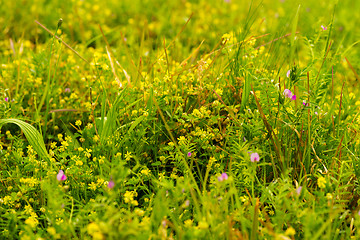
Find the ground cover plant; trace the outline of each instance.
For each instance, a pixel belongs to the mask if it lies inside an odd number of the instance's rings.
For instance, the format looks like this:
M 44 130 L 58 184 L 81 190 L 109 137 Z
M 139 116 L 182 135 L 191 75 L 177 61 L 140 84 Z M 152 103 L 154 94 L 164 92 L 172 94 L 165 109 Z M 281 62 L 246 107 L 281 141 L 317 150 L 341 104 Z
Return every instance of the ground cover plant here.
M 360 1 L 289 1 L 285 0 L 241 1 L 230 0 L 166 1 L 80 1 L 3 1 L 0 8 L 0 128 L 0 239 L 360 239 L 359 179 L 360 175 L 359 142 L 360 107 L 359 88 L 359 17 Z

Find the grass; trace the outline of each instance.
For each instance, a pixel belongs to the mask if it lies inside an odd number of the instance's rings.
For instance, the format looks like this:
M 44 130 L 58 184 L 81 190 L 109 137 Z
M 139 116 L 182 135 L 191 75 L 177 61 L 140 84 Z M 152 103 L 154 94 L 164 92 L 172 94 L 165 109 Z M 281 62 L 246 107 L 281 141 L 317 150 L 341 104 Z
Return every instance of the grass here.
M 360 238 L 359 183 L 360 172 L 359 157 L 359 80 L 358 19 L 354 11 L 359 3 L 346 0 L 314 3 L 310 1 L 172 1 L 165 3 L 158 1 L 68 1 L 45 1 L 25 2 L 16 0 L 4 2 L 0 9 L 0 62 L 0 180 L 0 234 L 3 239 L 296 239 L 356 239 Z

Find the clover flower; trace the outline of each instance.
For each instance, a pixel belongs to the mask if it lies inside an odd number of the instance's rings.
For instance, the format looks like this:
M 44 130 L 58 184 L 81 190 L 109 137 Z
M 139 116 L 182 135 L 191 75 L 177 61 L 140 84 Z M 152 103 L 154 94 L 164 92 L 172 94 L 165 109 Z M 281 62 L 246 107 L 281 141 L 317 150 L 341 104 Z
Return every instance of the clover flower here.
M 60 181 L 65 181 L 67 179 L 66 175 L 65 175 L 63 170 L 59 170 L 59 173 L 57 175 L 57 180 Z
M 296 95 L 292 94 L 291 90 L 287 89 L 285 89 L 283 93 L 283 95 L 287 98 L 291 99 L 292 100 L 296 100 Z
M 250 158 L 251 162 L 259 162 L 260 158 L 258 153 L 254 152 L 256 153 L 251 153 Z
M 115 182 L 112 180 L 111 179 L 108 183 L 107 187 L 110 189 L 111 189 L 115 186 Z
M 218 177 L 218 181 L 221 182 L 228 179 L 228 176 L 225 172 L 223 173 Z

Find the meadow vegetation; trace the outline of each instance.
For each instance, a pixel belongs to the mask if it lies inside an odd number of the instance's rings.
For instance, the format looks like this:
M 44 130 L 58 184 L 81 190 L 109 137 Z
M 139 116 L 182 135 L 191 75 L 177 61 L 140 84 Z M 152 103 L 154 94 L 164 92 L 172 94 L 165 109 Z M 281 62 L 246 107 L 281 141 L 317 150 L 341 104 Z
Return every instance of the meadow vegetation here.
M 7 239 L 294 239 L 360 239 L 360 191 L 358 179 L 360 175 L 360 118 L 359 77 L 360 1 L 342 1 L 238 0 L 186 0 L 172 1 L 146 0 L 118 1 L 114 0 L 28 1 L 2 1 L 0 8 L 0 216 L 0 239 Z

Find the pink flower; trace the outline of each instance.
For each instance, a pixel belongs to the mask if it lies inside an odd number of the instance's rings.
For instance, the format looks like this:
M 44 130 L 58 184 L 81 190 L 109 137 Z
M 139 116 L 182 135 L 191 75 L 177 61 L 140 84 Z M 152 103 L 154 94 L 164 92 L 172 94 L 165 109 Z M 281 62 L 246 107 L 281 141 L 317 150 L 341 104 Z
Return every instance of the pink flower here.
M 327 30 L 327 27 L 322 25 L 321 26 L 322 30 L 325 31 Z
M 285 89 L 283 93 L 284 96 L 288 98 L 291 98 L 292 97 L 292 93 L 289 89 Z
M 111 179 L 108 183 L 108 188 L 111 189 L 115 186 L 115 182 L 112 180 Z
M 222 175 L 218 177 L 218 181 L 221 182 L 228 179 L 228 176 L 225 172 L 221 174 Z
M 299 186 L 296 190 L 297 195 L 299 196 L 301 192 L 302 188 L 302 186 Z
M 289 79 L 291 71 L 291 70 L 288 70 L 286 75 Z
M 60 181 L 65 181 L 67 179 L 66 175 L 65 175 L 63 170 L 59 170 L 59 173 L 57 175 L 57 180 Z
M 296 95 L 292 94 L 292 93 L 289 89 L 285 89 L 283 93 L 283 95 L 287 98 L 291 99 L 292 100 L 296 100 Z
M 191 157 L 192 153 L 190 152 L 188 152 L 187 155 L 189 157 Z
M 252 153 L 250 157 L 251 162 L 259 162 L 260 158 L 258 153 L 254 152 L 256 153 Z
M 9 98 L 7 97 L 5 97 L 5 101 L 8 102 L 9 100 Z
M 309 103 L 307 103 L 306 104 L 305 99 L 302 104 L 306 107 L 310 106 L 309 105 Z

